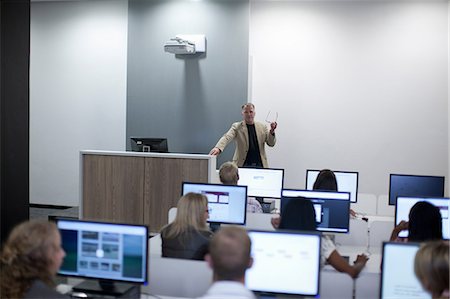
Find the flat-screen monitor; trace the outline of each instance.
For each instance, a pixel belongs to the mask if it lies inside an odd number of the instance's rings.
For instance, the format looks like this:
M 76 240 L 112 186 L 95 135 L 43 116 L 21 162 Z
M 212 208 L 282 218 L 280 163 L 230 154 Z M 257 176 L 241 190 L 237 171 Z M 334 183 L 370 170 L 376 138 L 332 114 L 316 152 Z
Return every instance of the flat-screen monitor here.
M 382 263 L 380 289 L 380 299 L 408 299 L 415 298 L 432 299 L 431 295 L 426 292 L 422 287 L 419 280 L 416 278 L 414 270 L 414 261 L 416 253 L 420 247 L 420 243 L 415 243 L 383 242 Z
M 309 199 L 313 203 L 316 214 L 317 231 L 344 233 L 349 233 L 350 209 L 350 192 L 344 192 L 317 191 L 309 190 L 301 190 L 283 189 L 281 201 L 281 213 L 290 200 L 295 200 L 299 197 L 303 197 Z
M 351 196 L 350 201 L 353 203 L 357 202 L 358 184 L 358 172 L 342 171 L 333 171 L 336 177 L 338 190 L 336 191 L 343 192 L 350 192 Z M 313 190 L 313 186 L 316 180 L 320 170 L 314 170 L 308 169 L 306 172 L 306 190 Z
M 247 288 L 258 293 L 275 294 L 284 294 L 306 296 L 317 296 L 319 292 L 320 266 L 321 237 L 320 233 L 314 232 L 284 231 L 249 231 L 249 236 L 251 240 L 251 254 L 253 258 L 253 266 L 246 271 L 245 283 Z
M 166 138 L 156 138 L 134 137 L 130 137 L 131 146 L 131 150 L 135 152 L 151 152 L 168 153 L 168 143 Z
M 424 201 L 428 202 L 439 208 L 442 218 L 442 231 L 444 240 L 450 238 L 450 231 L 449 212 L 450 198 L 438 198 L 416 197 L 405 197 L 399 196 L 396 203 L 395 210 L 395 222 L 397 226 L 402 220 L 409 221 L 409 214 L 410 210 L 417 202 Z M 404 230 L 399 233 L 399 237 L 408 237 L 408 230 Z
M 398 196 L 421 197 L 443 197 L 444 195 L 445 177 L 441 176 L 428 176 L 414 175 L 394 174 L 390 174 L 389 195 L 389 205 L 395 205 Z
M 256 197 L 271 198 L 281 198 L 281 191 L 283 187 L 284 169 L 256 168 L 239 168 L 239 179 L 238 184 L 243 185 L 248 187 L 248 196 Z
M 190 192 L 199 193 L 205 195 L 208 200 L 209 217 L 208 222 L 210 223 L 223 224 L 221 223 L 228 224 L 245 225 L 246 221 L 247 195 L 247 186 L 223 185 L 219 184 L 197 183 L 183 182 L 182 189 L 182 196 Z
M 62 219 L 57 219 L 57 226 L 61 235 L 62 247 L 66 253 L 63 263 L 58 273 L 64 275 L 86 278 L 93 278 L 102 281 L 108 280 L 111 282 L 117 281 L 142 284 L 147 282 L 148 256 L 148 230 L 147 226 L 76 220 Z M 96 292 L 119 291 L 119 289 L 110 284 L 106 287 L 96 282 L 95 286 L 89 282 L 93 281 L 87 281 L 73 288 L 74 290 L 83 291 L 87 290 Z

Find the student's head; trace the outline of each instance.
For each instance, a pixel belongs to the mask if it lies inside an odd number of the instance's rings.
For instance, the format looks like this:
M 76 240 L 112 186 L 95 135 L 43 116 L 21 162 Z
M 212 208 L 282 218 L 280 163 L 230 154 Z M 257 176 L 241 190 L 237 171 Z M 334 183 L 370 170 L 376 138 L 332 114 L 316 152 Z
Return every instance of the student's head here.
M 449 290 L 449 245 L 448 241 L 435 241 L 423 244 L 416 254 L 414 265 L 414 270 L 417 277 L 425 289 L 432 294 L 433 298 L 441 297 L 442 292 Z
M 283 207 L 279 229 L 297 230 L 312 231 L 316 231 L 315 212 L 314 207 L 311 201 L 301 197 L 290 199 L 290 201 Z
M 214 281 L 226 280 L 227 281 L 239 281 L 244 282 L 246 270 L 251 267 L 253 261 L 250 255 L 251 245 L 250 239 L 247 233 L 244 229 L 239 227 L 230 226 L 221 228 L 214 236 L 211 241 L 209 247 L 209 253 L 205 258 L 212 269 L 214 273 Z
M 409 241 L 413 241 L 420 242 L 427 241 L 438 240 L 442 239 L 442 219 L 439 208 L 428 202 L 422 201 L 416 203 L 411 209 L 409 213 L 409 235 L 408 237 Z
M 237 185 L 239 179 L 238 168 L 236 164 L 232 162 L 226 162 L 221 165 L 221 166 L 219 170 L 219 174 L 220 180 L 222 184 L 231 185 Z
M 198 230 L 206 228 L 206 222 L 208 218 L 208 202 L 206 196 L 201 194 L 197 193 L 190 192 L 181 197 L 178 203 L 177 208 L 177 214 L 174 222 L 181 226 L 193 228 Z
M 336 176 L 335 176 L 334 172 L 328 169 L 324 169 L 319 172 L 319 173 L 313 186 L 313 190 L 321 190 L 334 191 L 338 191 Z
M 251 103 L 247 103 L 243 105 L 242 104 L 242 108 L 241 113 L 246 124 L 252 124 L 254 123 L 255 111 L 255 106 Z
M 61 247 L 61 239 L 59 231 L 54 223 L 40 220 L 31 220 L 23 223 L 15 227 L 10 234 L 3 248 L 0 259 L 1 263 L 1 279 L 0 288 L 2 296 L 14 298 L 23 296 L 23 294 L 31 285 L 34 280 L 39 279 L 51 286 L 53 279 L 61 265 L 65 256 L 65 252 Z

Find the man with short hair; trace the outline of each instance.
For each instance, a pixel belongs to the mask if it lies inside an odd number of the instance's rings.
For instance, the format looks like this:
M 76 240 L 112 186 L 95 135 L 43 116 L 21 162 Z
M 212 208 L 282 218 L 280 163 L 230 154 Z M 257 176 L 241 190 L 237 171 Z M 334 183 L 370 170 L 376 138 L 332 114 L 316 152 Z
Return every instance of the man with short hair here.
M 219 174 L 220 180 L 222 184 L 231 185 L 238 185 L 239 175 L 238 168 L 235 163 L 231 162 L 226 162 L 221 165 L 219 170 Z M 251 197 L 247 197 L 247 213 L 264 213 L 261 205 L 255 198 Z
M 245 288 L 245 271 L 252 266 L 253 260 L 250 254 L 251 250 L 251 242 L 247 233 L 243 228 L 231 226 L 221 228 L 214 236 L 210 242 L 209 253 L 204 257 L 208 264 L 213 271 L 213 280 L 214 282 L 202 299 L 216 299 L 220 298 L 224 299 L 228 298 L 241 299 L 256 299 L 255 295 L 249 290 Z
M 244 166 L 269 168 L 265 151 L 265 144 L 272 147 L 276 144 L 275 131 L 277 126 L 277 122 L 270 123 L 270 131 L 264 123 L 254 121 L 255 111 L 255 106 L 251 103 L 247 103 L 242 106 L 242 111 L 243 121 L 234 123 L 232 125 L 228 132 L 223 135 L 209 154 L 212 155 L 219 155 L 232 140 L 235 140 L 236 144 L 236 149 L 232 160 L 240 167 Z

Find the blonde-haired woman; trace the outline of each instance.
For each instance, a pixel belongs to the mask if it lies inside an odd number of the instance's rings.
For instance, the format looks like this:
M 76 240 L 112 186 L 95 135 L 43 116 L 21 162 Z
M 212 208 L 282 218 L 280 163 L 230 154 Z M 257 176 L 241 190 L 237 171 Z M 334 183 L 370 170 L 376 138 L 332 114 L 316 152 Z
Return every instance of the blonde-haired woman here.
M 425 290 L 432 294 L 432 298 L 450 298 L 449 285 L 449 241 L 435 241 L 423 244 L 416 254 L 414 266 L 415 273 Z
M 206 222 L 208 218 L 208 202 L 206 196 L 196 193 L 188 193 L 181 197 L 177 206 L 177 214 L 175 220 L 170 224 L 164 227 L 161 232 L 162 244 L 162 256 L 166 257 L 188 259 L 199 260 L 203 260 L 208 251 L 208 246 L 212 233 L 208 228 Z
M 61 246 L 61 239 L 59 231 L 54 223 L 40 220 L 31 220 L 23 223 L 15 227 L 10 234 L 0 255 L 1 272 L 0 281 L 0 292 L 1 298 L 69 298 L 53 290 L 54 285 L 53 280 L 65 257 L 65 253 Z

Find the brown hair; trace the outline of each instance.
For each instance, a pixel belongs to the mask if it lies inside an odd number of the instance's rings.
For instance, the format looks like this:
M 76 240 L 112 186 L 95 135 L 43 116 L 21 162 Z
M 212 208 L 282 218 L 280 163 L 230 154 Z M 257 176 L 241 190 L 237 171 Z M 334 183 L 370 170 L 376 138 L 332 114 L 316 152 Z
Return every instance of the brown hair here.
M 235 281 L 240 279 L 245 276 L 245 271 L 250 265 L 250 259 L 251 241 L 247 233 L 243 228 L 230 226 L 222 228 L 215 234 L 210 243 L 209 249 L 212 262 L 215 280 L 228 280 Z
M 425 289 L 429 291 L 435 297 L 439 297 L 445 290 L 449 290 L 449 241 L 435 241 L 423 244 L 416 254 L 414 265 L 414 270 L 416 275 L 421 282 Z
M 8 238 L 0 255 L 1 272 L 0 283 L 0 293 L 3 298 L 21 298 L 30 287 L 35 280 L 40 280 L 52 287 L 53 284 L 53 275 L 50 269 L 52 262 L 51 257 L 49 253 L 53 245 L 53 237 L 58 230 L 55 224 L 51 222 L 39 220 L 32 220 L 20 224 L 13 229 Z
M 221 165 L 221 166 L 219 170 L 219 174 L 220 180 L 223 184 L 233 185 L 237 185 L 239 178 L 238 172 L 238 168 L 235 163 L 231 162 L 226 162 Z

